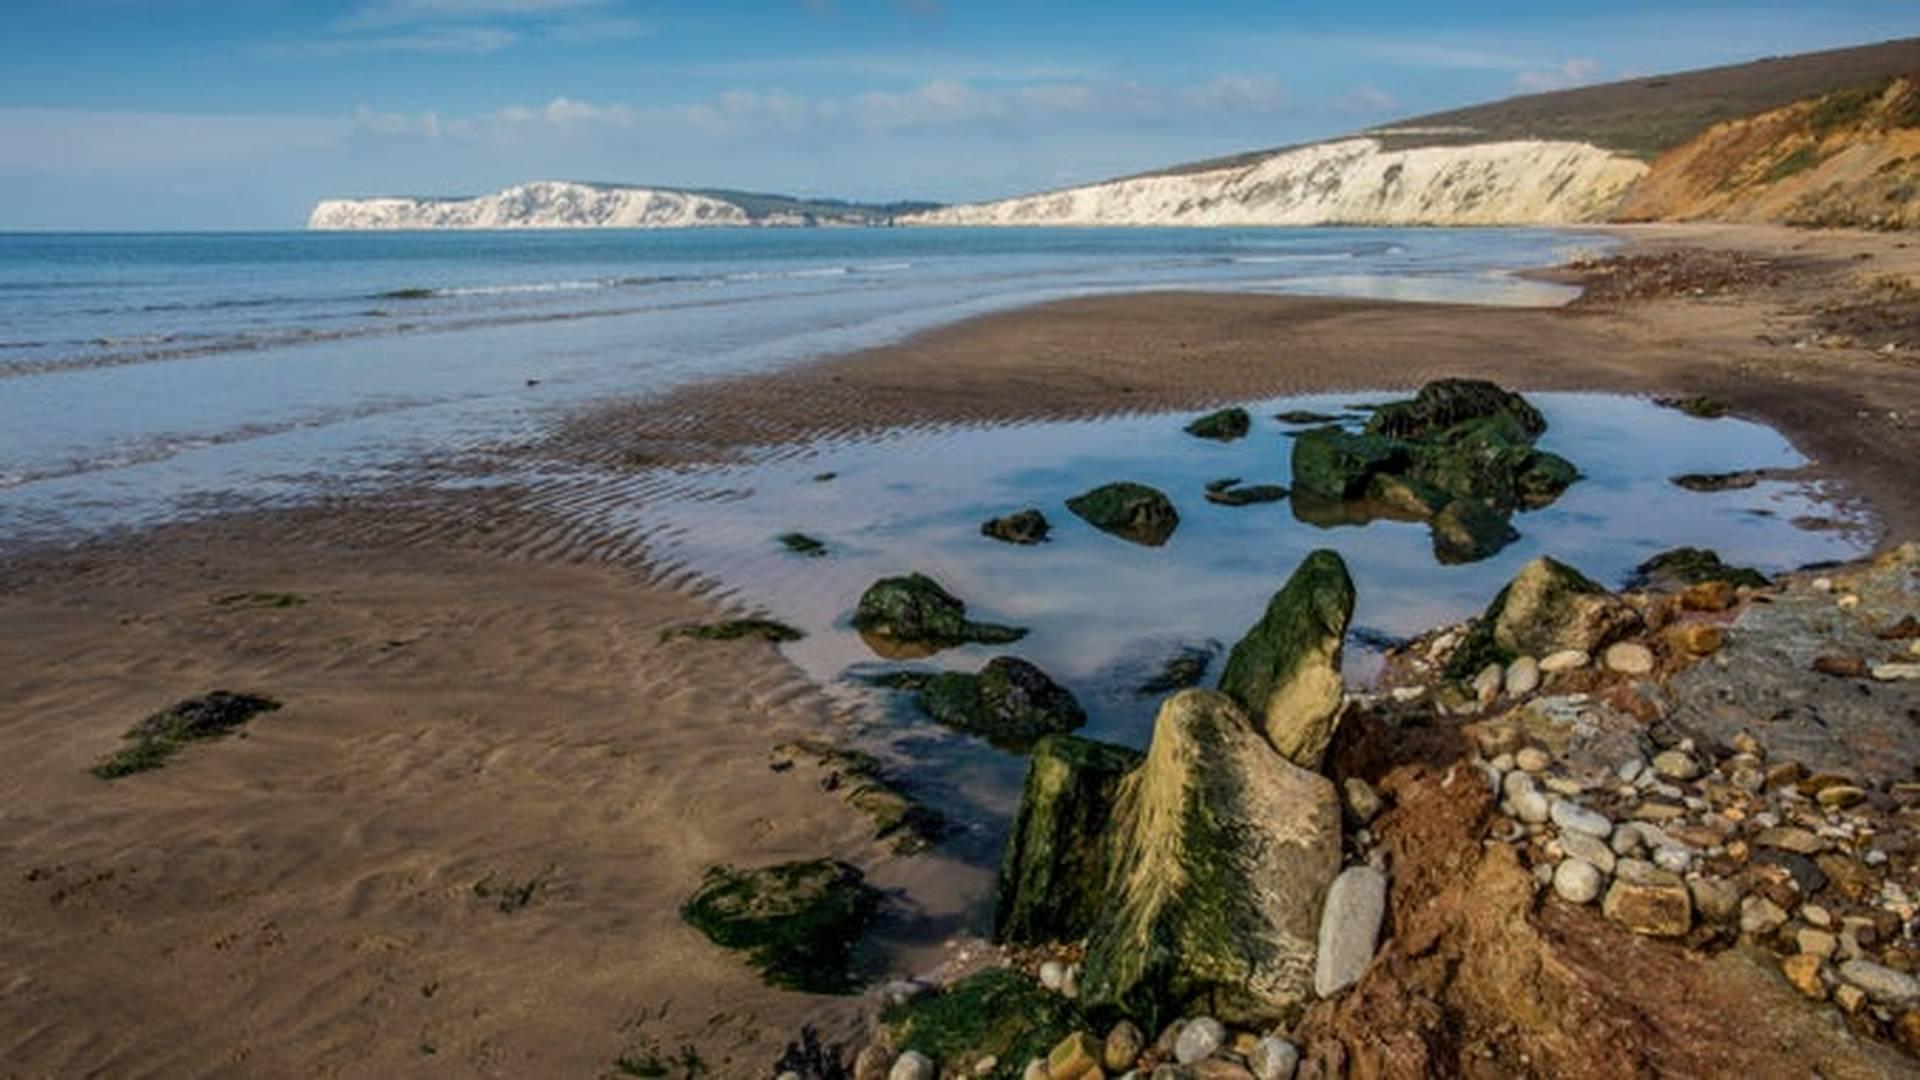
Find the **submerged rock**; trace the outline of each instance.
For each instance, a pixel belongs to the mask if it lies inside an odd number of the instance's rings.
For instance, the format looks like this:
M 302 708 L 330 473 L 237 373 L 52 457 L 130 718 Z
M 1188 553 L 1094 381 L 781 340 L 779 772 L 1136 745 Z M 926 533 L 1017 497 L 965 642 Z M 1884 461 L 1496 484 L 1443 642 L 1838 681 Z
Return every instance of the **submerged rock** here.
M 1251 417 L 1245 408 L 1232 407 L 1215 411 L 1198 418 L 1186 425 L 1185 432 L 1196 437 L 1223 441 L 1231 441 L 1245 436 L 1250 431 Z
M 996 885 L 993 928 L 995 940 L 1022 945 L 1084 938 L 1102 911 L 1106 898 L 1105 837 L 1123 778 L 1139 764 L 1143 755 L 1130 749 L 1064 735 L 1044 737 L 1034 745 L 1018 810 L 1007 840 Z
M 1475 562 L 1495 554 L 1520 536 L 1508 518 L 1480 498 L 1466 497 L 1450 501 L 1433 520 L 1431 539 L 1436 560 L 1445 565 Z
M 1323 549 L 1310 553 L 1270 602 L 1261 620 L 1232 648 L 1220 681 L 1220 690 L 1245 708 L 1275 748 L 1296 765 L 1316 769 L 1338 721 L 1344 692 L 1340 668 L 1342 648 L 1355 601 L 1355 591 L 1344 562 L 1336 552 Z
M 992 519 L 982 524 L 981 535 L 1017 545 L 1032 545 L 1047 541 L 1051 526 L 1040 510 L 1029 508 L 1007 516 Z
M 1470 678 L 1489 662 L 1505 663 L 1519 656 L 1545 656 L 1576 650 L 1591 655 L 1638 624 L 1640 618 L 1628 604 L 1573 568 L 1547 556 L 1530 561 L 1493 600 L 1448 662 L 1447 675 L 1453 678 Z
M 1320 904 L 1340 865 L 1340 806 L 1331 782 L 1276 755 L 1232 698 L 1205 691 L 1184 691 L 1163 703 L 1145 762 L 1125 779 L 1116 802 L 1109 861 L 1112 872 L 1104 913 L 1089 937 L 1083 995 L 1089 1007 L 1111 1008 L 1154 1027 L 1196 1005 L 1230 1022 L 1266 1020 L 1296 1013 L 1311 995 Z
M 1640 564 L 1629 578 L 1627 588 L 1666 591 L 1677 591 L 1686 587 L 1708 582 L 1722 582 L 1732 586 L 1768 587 L 1770 580 L 1757 570 L 1725 564 L 1717 553 L 1711 550 L 1692 547 L 1681 547 L 1664 552 Z
M 1205 490 L 1205 498 L 1212 503 L 1229 506 L 1243 506 L 1280 501 L 1288 496 L 1288 489 L 1279 485 L 1242 485 L 1237 477 L 1207 483 Z
M 1086 714 L 1072 694 L 1031 663 L 1018 658 L 1002 656 L 989 661 L 978 674 L 945 671 L 930 678 L 920 692 L 920 703 L 935 720 L 958 731 L 979 735 L 1005 748 L 1021 750 L 1046 734 L 1065 734 L 1085 724 Z
M 1075 514 L 1102 531 L 1145 546 L 1160 546 L 1170 538 L 1179 524 L 1179 515 L 1165 494 L 1149 486 L 1128 482 L 1117 482 L 1101 486 L 1068 500 L 1066 505 Z
M 807 534 L 795 531 L 782 534 L 776 538 L 783 548 L 792 553 L 813 557 L 824 556 L 828 551 L 825 543 Z
M 1217 641 L 1208 647 L 1184 646 L 1163 661 L 1158 672 L 1138 685 L 1134 692 L 1140 696 L 1158 696 L 1198 685 L 1203 679 L 1219 648 Z
M 966 618 L 966 605 L 927 576 L 916 573 L 879 580 L 861 595 L 852 623 L 875 650 L 886 656 L 926 654 L 938 649 L 971 642 L 998 644 L 1013 642 L 1025 637 L 1025 629 L 971 621 Z
M 854 946 L 880 907 L 880 893 L 866 884 L 859 869 L 832 859 L 783 863 L 751 871 L 722 866 L 709 869 L 701 886 L 681 907 L 681 918 L 722 947 L 744 951 L 770 985 L 813 993 L 850 993 L 858 984 L 850 969 Z

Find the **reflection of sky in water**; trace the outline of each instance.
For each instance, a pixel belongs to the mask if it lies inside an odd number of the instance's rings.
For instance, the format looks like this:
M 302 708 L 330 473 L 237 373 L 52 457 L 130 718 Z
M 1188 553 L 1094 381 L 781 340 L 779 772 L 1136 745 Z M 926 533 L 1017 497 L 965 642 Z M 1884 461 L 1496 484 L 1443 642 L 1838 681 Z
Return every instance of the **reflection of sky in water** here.
M 1144 745 L 1157 702 L 1131 690 L 1181 643 L 1235 642 L 1308 550 L 1331 546 L 1346 558 L 1359 590 L 1355 625 L 1402 637 L 1475 613 L 1525 561 L 1547 552 L 1614 586 L 1652 553 L 1686 544 L 1713 547 L 1731 561 L 1774 571 L 1863 552 L 1856 536 L 1795 528 L 1795 515 L 1837 513 L 1804 484 L 1774 481 L 1743 491 L 1698 495 L 1668 483 L 1675 473 L 1797 467 L 1804 461 L 1779 434 L 1738 420 L 1699 421 L 1638 399 L 1598 395 L 1533 394 L 1552 425 L 1540 444 L 1573 460 L 1587 476 L 1551 507 L 1516 517 L 1521 539 L 1492 559 L 1463 567 L 1436 564 L 1425 525 L 1387 522 L 1324 529 L 1295 520 L 1290 502 L 1235 508 L 1205 502 L 1202 487 L 1218 477 L 1288 484 L 1290 443 L 1273 413 L 1294 408 L 1334 413 L 1377 395 L 1347 394 L 1262 402 L 1250 437 L 1222 445 L 1185 435 L 1183 414 L 896 433 L 878 439 L 825 443 L 755 464 L 689 470 L 678 478 L 676 497 L 648 500 L 641 519 L 653 558 L 715 581 L 722 600 L 765 611 L 805 629 L 809 637 L 782 649 L 834 694 L 872 698 L 892 755 L 909 760 L 912 793 L 968 827 L 948 852 L 976 869 L 957 880 L 929 867 L 905 872 L 927 878 L 909 889 L 933 908 L 975 923 L 1005 822 L 1015 809 L 1025 762 L 919 718 L 906 696 L 854 687 L 845 674 L 894 666 L 874 656 L 847 624 L 858 595 L 878 577 L 919 570 L 967 601 L 974 618 L 1029 626 L 1028 638 L 1010 647 L 971 646 L 947 651 L 914 666 L 972 669 L 1002 651 L 1028 658 L 1073 690 L 1091 714 L 1085 736 Z M 1165 547 L 1144 548 L 1100 533 L 1065 510 L 1066 497 L 1119 478 L 1153 484 L 1173 498 L 1183 522 Z M 1028 506 L 1040 507 L 1054 525 L 1052 541 L 1031 548 L 980 537 L 981 521 Z M 824 539 L 831 556 L 810 558 L 783 552 L 773 538 L 792 529 Z M 1377 664 L 1377 655 L 1349 644 L 1349 675 L 1363 680 Z

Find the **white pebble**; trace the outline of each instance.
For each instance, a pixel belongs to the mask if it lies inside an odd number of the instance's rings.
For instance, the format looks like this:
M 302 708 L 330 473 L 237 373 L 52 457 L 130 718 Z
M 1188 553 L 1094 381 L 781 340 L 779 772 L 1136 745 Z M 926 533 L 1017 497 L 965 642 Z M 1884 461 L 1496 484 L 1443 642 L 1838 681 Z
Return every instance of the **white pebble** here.
M 1552 882 L 1555 893 L 1563 899 L 1576 904 L 1586 904 L 1592 902 L 1599 894 L 1603 878 L 1598 868 L 1581 859 L 1569 857 L 1560 863 L 1553 874 Z
M 1564 829 L 1584 833 L 1599 838 L 1607 838 L 1612 834 L 1613 824 L 1605 816 L 1564 798 L 1554 800 L 1549 811 L 1552 822 Z

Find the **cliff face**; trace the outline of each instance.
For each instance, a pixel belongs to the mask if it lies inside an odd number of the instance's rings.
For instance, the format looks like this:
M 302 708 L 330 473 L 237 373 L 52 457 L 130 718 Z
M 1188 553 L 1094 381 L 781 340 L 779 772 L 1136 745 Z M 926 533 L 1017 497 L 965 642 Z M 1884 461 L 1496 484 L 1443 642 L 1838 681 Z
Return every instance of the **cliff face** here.
M 1920 228 L 1920 89 L 1912 78 L 1900 78 L 1829 94 L 1751 117 L 1718 124 L 1659 158 L 1615 216 L 1625 221 L 1700 220 L 1771 222 L 1823 227 Z
M 383 198 L 322 200 L 314 207 L 307 228 L 321 230 L 576 228 L 656 228 L 751 224 L 748 213 L 738 205 L 701 194 L 640 188 L 614 188 L 568 182 L 543 181 L 515 186 L 490 195 L 462 199 Z
M 1344 224 L 1355 225 L 1491 225 L 1572 223 L 1604 219 L 1646 170 L 1644 163 L 1581 142 L 1518 140 L 1467 145 L 1389 149 L 1375 138 L 1354 138 L 1288 150 L 1215 170 L 1143 176 L 1008 200 L 948 208 L 905 218 L 902 223 L 926 225 L 1145 225 L 1240 226 Z

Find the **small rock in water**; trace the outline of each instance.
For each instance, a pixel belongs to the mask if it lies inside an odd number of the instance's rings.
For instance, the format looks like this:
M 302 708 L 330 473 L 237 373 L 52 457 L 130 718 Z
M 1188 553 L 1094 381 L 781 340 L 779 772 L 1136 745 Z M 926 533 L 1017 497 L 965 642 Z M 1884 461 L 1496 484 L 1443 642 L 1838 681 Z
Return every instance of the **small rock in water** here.
M 990 520 L 982 524 L 980 531 L 983 536 L 1018 545 L 1034 545 L 1047 540 L 1051 525 L 1040 510 L 1029 508 L 1010 515 Z
M 1324 999 L 1355 983 L 1374 955 L 1385 910 L 1387 887 L 1386 877 L 1371 866 L 1356 866 L 1343 871 L 1334 881 L 1327 894 L 1320 923 L 1314 982 L 1316 994 Z
M 1609 838 L 1613 830 L 1613 823 L 1603 815 L 1564 798 L 1553 800 L 1550 812 L 1551 820 L 1562 829 L 1583 833 L 1602 839 Z
M 1226 1033 L 1222 1023 L 1210 1017 L 1200 1017 L 1192 1020 L 1182 1027 L 1174 1045 L 1174 1057 L 1179 1064 L 1188 1065 L 1209 1058 L 1221 1048 L 1225 1041 Z
M 1555 893 L 1563 899 L 1572 903 L 1584 905 L 1593 901 L 1599 894 L 1602 883 L 1602 875 L 1595 866 L 1579 858 L 1570 857 L 1562 860 L 1554 870 L 1552 882 Z
M 1540 685 L 1542 668 L 1539 662 L 1532 657 L 1522 656 L 1514 661 L 1507 670 L 1505 676 L 1505 691 L 1509 697 L 1519 697 L 1533 692 Z
M 895 1062 L 888 1074 L 888 1080 L 934 1080 L 936 1073 L 933 1061 L 918 1051 L 909 1050 L 903 1053 Z
M 1631 675 L 1643 675 L 1651 672 L 1654 664 L 1653 654 L 1646 646 L 1633 642 L 1617 642 L 1607 648 L 1604 659 L 1606 668 L 1617 673 Z
M 1569 649 L 1551 653 L 1539 661 L 1539 670 L 1547 675 L 1559 674 L 1584 668 L 1592 661 L 1587 652 L 1577 649 Z
M 1259 1041 L 1248 1056 L 1248 1064 L 1257 1080 L 1291 1080 L 1296 1073 L 1300 1057 L 1298 1049 L 1290 1042 L 1276 1036 L 1269 1036 Z

